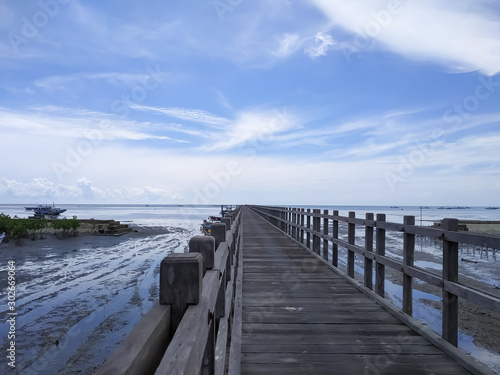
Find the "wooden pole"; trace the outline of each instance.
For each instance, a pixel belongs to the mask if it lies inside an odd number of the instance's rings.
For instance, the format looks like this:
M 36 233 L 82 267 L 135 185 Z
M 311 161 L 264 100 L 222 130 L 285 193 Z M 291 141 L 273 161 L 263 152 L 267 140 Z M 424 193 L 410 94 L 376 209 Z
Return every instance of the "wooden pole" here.
M 354 266 L 355 254 L 352 250 L 348 250 L 347 269 L 347 273 L 349 277 L 354 278 Z M 348 224 L 348 243 L 352 245 L 356 244 L 355 243 L 355 224 L 350 222 Z M 355 218 L 355 212 L 350 211 L 352 212 L 349 212 L 349 218 Z
M 338 244 L 334 242 L 332 244 L 332 265 L 336 267 L 338 267 Z M 334 219 L 333 221 L 332 230 L 332 236 L 334 239 L 338 239 L 339 229 L 338 224 L 338 220 Z M 339 213 L 339 211 L 334 209 L 333 214 L 334 216 L 338 217 Z
M 319 245 L 320 247 L 320 239 L 318 236 L 318 234 L 320 230 L 319 225 L 320 227 L 320 218 L 316 216 L 313 216 L 313 251 L 317 254 L 321 253 L 320 252 Z M 312 214 L 316 214 L 320 213 L 320 209 L 314 209 Z
M 376 293 L 382 297 L 385 297 L 385 265 L 378 262 L 376 262 L 376 282 L 375 289 Z M 376 232 L 376 254 L 378 255 L 385 256 L 385 247 L 386 233 L 385 229 L 377 227 Z M 386 221 L 386 214 L 377 214 L 376 218 L 377 223 Z
M 323 242 L 323 258 L 328 261 L 328 250 L 329 245 L 328 240 L 324 239 Z M 329 231 L 328 225 L 329 227 L 329 222 L 328 218 L 323 218 L 323 233 L 324 235 L 328 235 L 328 229 Z M 324 210 L 324 214 L 327 215 L 328 215 L 329 210 Z
M 309 250 L 311 247 L 311 236 L 310 232 L 311 226 L 311 215 L 310 217 L 311 210 L 309 209 L 307 209 L 307 228 L 308 230 L 306 234 L 306 246 Z
M 305 208 L 301 208 L 300 219 L 300 223 L 301 227 L 300 232 L 300 243 L 303 244 L 304 244 L 304 209 Z
M 415 235 L 406 232 L 406 226 L 410 226 L 415 225 L 415 216 L 404 216 L 404 222 L 405 228 L 403 250 L 403 264 L 406 266 L 414 266 Z M 403 311 L 408 315 L 412 316 L 413 288 L 412 286 L 413 282 L 413 277 L 404 273 L 403 270 Z
M 458 343 L 458 300 L 457 296 L 444 290 L 443 287 L 442 296 L 443 300 L 442 303 L 443 307 L 442 322 L 442 337 L 456 347 Z M 458 282 L 458 242 L 447 241 L 445 232 L 443 240 L 443 278 L 445 281 Z M 443 231 L 458 231 L 458 219 L 443 219 Z
M 364 260 L 364 286 L 372 290 L 373 286 L 373 260 L 365 257 Z M 365 228 L 365 250 L 368 252 L 373 252 L 373 235 L 374 231 L 372 226 L 366 225 Z M 365 217 L 367 221 L 371 221 L 375 218 L 373 213 L 366 213 Z

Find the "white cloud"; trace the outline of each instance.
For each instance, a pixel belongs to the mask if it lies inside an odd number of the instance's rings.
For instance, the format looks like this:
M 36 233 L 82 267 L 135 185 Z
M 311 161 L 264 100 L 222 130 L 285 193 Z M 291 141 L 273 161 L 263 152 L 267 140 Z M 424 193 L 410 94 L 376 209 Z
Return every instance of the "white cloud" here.
M 220 117 L 203 110 L 198 109 L 178 108 L 170 108 L 154 107 L 141 105 L 130 103 L 129 106 L 132 109 L 143 111 L 157 112 L 172 118 L 211 125 L 215 125 L 219 127 L 228 123 L 230 121 L 225 118 Z
M 52 201 L 73 201 L 75 200 L 87 202 L 118 201 L 148 201 L 159 202 L 174 201 L 182 198 L 181 194 L 172 192 L 167 189 L 150 186 L 137 187 L 107 188 L 100 188 L 95 186 L 91 181 L 84 177 L 77 180 L 75 184 L 69 185 L 57 184 L 45 178 L 38 177 L 28 182 L 24 182 L 3 178 L 0 179 L 0 198 L 5 199 L 24 199 L 25 202 L 34 201 L 42 203 L 41 200 Z
M 318 57 L 326 55 L 329 49 L 336 44 L 333 37 L 326 33 L 320 32 L 316 34 L 315 40 L 315 44 L 305 49 L 305 53 L 310 57 L 314 59 Z
M 277 56 L 281 58 L 285 58 L 292 54 L 300 48 L 301 42 L 297 33 L 292 34 L 288 33 L 284 33 L 280 38 L 279 43 L 279 47 L 275 54 Z
M 174 139 L 166 135 L 149 133 L 145 131 L 150 123 L 145 123 L 129 120 L 119 119 L 112 115 L 81 109 L 75 109 L 60 107 L 51 106 L 47 107 L 37 107 L 37 112 L 29 111 L 14 111 L 0 107 L 0 128 L 4 132 L 12 132 L 58 138 L 87 139 L 97 142 L 105 140 L 131 140 L 135 141 L 153 139 L 166 140 L 178 142 L 187 142 L 181 139 Z
M 64 91 L 69 90 L 74 91 L 76 85 L 80 85 L 90 80 L 101 81 L 114 85 L 120 85 L 133 86 L 139 84 L 144 79 L 145 75 L 143 74 L 134 74 L 114 72 L 107 72 L 95 73 L 81 72 L 68 75 L 60 75 L 45 77 L 34 81 L 32 85 L 37 88 L 39 88 L 49 92 L 54 91 Z
M 256 111 L 249 111 L 240 113 L 235 121 L 223 132 L 217 136 L 218 141 L 211 145 L 205 146 L 209 151 L 218 150 L 225 150 L 240 146 L 246 143 L 250 143 L 254 141 L 261 142 L 265 142 L 272 141 L 276 135 L 291 129 L 297 126 L 297 120 L 290 114 L 284 110 L 278 110 L 262 112 Z
M 314 4 L 326 14 L 334 24 L 360 36 L 360 39 L 371 39 L 376 40 L 393 52 L 415 59 L 437 62 L 443 64 L 451 70 L 462 72 L 477 70 L 492 76 L 500 71 L 500 19 L 490 10 L 491 2 L 486 0 L 478 0 L 457 2 L 453 0 L 428 0 L 389 2 L 381 0 L 352 0 L 347 3 L 341 0 L 310 0 Z M 362 49 L 361 43 L 357 44 L 354 38 L 351 47 Z M 391 8 L 391 4 L 400 4 L 400 6 Z

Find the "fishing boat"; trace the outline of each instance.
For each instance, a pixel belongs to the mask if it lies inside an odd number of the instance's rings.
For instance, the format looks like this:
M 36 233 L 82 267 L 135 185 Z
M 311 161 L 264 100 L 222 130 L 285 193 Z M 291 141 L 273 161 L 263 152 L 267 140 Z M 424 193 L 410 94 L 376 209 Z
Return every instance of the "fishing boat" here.
M 57 208 L 53 203 L 52 207 L 51 205 L 41 205 L 29 207 L 25 207 L 25 209 L 29 211 L 33 211 L 35 217 L 48 216 L 57 216 L 66 211 L 66 209 Z
M 222 218 L 223 217 L 215 216 L 210 216 L 209 215 L 208 220 L 203 220 L 203 222 L 200 229 L 204 235 L 211 235 L 211 225 L 214 223 L 220 223 Z
M 211 235 L 211 224 L 214 222 L 210 222 L 204 219 L 200 229 L 203 234 L 207 236 Z

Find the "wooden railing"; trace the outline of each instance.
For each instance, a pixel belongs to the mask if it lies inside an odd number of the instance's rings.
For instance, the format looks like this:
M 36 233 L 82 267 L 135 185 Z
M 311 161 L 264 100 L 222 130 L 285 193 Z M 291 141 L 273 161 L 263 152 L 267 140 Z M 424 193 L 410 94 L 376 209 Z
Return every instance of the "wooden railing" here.
M 96 373 L 100 375 L 107 374 L 117 375 L 126 374 L 210 374 L 238 373 L 229 366 L 240 366 L 231 357 L 239 358 L 240 349 L 238 340 L 231 340 L 232 336 L 239 337 L 241 328 L 239 314 L 236 317 L 237 324 L 233 324 L 234 301 L 240 297 L 236 292 L 237 288 L 241 289 L 242 276 L 238 266 L 241 262 L 241 209 L 237 208 L 231 212 L 227 212 L 221 223 L 212 224 L 212 236 L 195 236 L 189 242 L 189 254 L 171 254 L 163 259 L 160 266 L 160 299 L 143 318 L 119 347 Z
M 281 207 L 249 206 L 258 214 L 299 243 L 316 254 L 338 270 L 339 247 L 347 248 L 347 277 L 354 280 L 355 272 L 355 253 L 364 257 L 364 290 L 385 298 L 385 266 L 403 274 L 402 291 L 402 311 L 411 318 L 413 312 L 413 277 L 442 289 L 442 338 L 456 347 L 458 339 L 458 298 L 462 298 L 478 306 L 500 313 L 500 298 L 477 289 L 461 284 L 458 280 L 458 245 L 463 244 L 500 249 L 500 238 L 458 231 L 458 219 L 443 219 L 441 228 L 415 226 L 415 216 L 405 216 L 403 223 L 386 222 L 386 215 L 367 213 L 365 218 L 356 218 L 354 212 L 349 212 L 349 217 L 339 216 L 338 210 L 329 215 L 328 210 L 310 209 Z M 415 235 L 442 240 L 443 263 L 442 276 L 414 266 Z M 403 233 L 403 258 L 402 262 L 386 256 L 386 231 L 393 231 Z M 358 246 L 355 242 L 356 227 L 364 227 L 364 246 Z M 339 222 L 347 223 L 347 242 L 339 238 Z M 375 287 L 373 288 L 373 269 L 375 267 Z

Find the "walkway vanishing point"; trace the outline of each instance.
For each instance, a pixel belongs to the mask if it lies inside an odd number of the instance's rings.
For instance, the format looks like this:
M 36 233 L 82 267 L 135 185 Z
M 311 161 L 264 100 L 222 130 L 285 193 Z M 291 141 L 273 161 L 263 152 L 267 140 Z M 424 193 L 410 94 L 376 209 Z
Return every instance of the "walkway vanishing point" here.
M 455 309 L 456 295 L 465 295 L 458 283 L 439 280 L 444 286 L 443 324 L 443 337 L 411 318 L 411 277 L 416 276 L 436 285 L 438 276 L 427 275 L 425 271 L 413 271 L 413 261 L 405 255 L 403 311 L 380 296 L 384 278 L 383 266 L 395 266 L 380 253 L 385 244 L 385 227 L 405 232 L 404 251 L 414 247 L 414 231 L 423 231 L 432 236 L 438 237 L 437 229 L 419 229 L 407 218 L 402 227 L 385 221 L 385 217 L 378 215 L 376 222 L 368 213 L 366 220 L 356 219 L 354 213 L 347 218 L 325 212 L 284 208 L 243 206 L 229 215 L 222 225 L 225 235 L 218 240 L 218 225 L 212 228 L 213 237 L 198 238 L 189 246 L 192 253 L 165 257 L 160 274 L 160 300 L 99 370 L 98 374 L 385 374 L 495 374 L 490 369 L 455 347 L 453 330 L 457 331 Z M 365 252 L 365 283 L 354 280 L 337 268 L 338 244 L 345 245 L 348 250 L 348 275 L 354 270 L 354 255 L 363 252 L 354 243 L 355 224 L 366 224 Z M 182 284 L 193 283 L 187 279 L 198 277 L 199 284 L 184 297 L 177 294 L 172 298 L 191 300 L 187 304 L 165 299 L 168 292 L 162 293 L 162 275 L 169 275 L 170 283 L 175 279 L 173 270 L 166 270 L 167 264 L 180 263 L 183 255 L 188 261 L 184 263 Z M 468 290 L 470 299 L 500 312 L 500 299 Z M 338 240 L 338 221 L 349 224 L 349 243 Z M 444 257 L 443 263 L 447 263 L 446 251 L 455 252 L 453 236 L 443 237 Z M 376 272 L 375 293 L 371 292 L 373 268 Z M 492 238 L 488 244 L 492 246 L 500 245 L 500 238 Z M 443 230 L 454 231 L 453 223 L 446 222 Z M 463 241 L 468 243 L 485 239 L 474 236 Z M 209 266 L 205 272 L 203 263 L 200 259 L 208 260 Z M 213 240 L 207 256 L 205 244 Z M 376 249 L 372 249 L 374 232 L 376 240 Z

